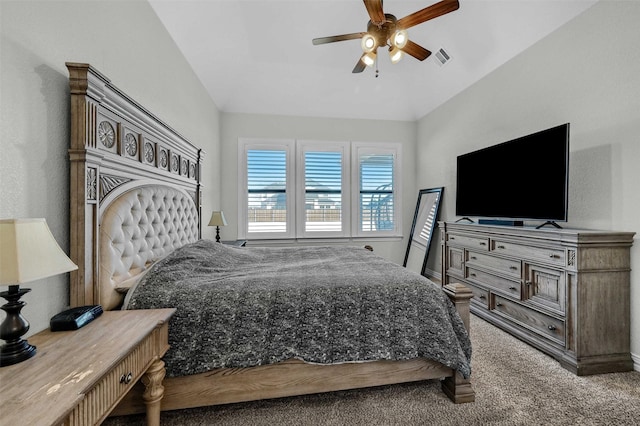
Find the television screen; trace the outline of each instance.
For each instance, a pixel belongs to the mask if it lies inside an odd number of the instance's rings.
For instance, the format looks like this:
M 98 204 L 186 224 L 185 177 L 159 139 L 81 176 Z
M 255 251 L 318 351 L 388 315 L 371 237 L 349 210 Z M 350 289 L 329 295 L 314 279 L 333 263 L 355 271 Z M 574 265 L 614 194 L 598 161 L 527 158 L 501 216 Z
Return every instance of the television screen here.
M 458 156 L 457 165 L 456 215 L 466 217 L 481 217 L 505 219 L 536 219 L 548 221 L 567 221 L 569 157 L 569 123 L 558 126 L 483 149 Z

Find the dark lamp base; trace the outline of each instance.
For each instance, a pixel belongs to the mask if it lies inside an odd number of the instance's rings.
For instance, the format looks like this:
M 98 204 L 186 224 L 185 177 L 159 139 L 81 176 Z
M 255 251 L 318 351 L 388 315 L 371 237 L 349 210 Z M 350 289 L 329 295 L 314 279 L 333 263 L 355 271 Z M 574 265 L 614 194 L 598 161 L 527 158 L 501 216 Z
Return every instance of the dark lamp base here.
M 36 347 L 30 344 L 25 340 L 20 339 L 20 341 L 8 343 L 0 348 L 0 367 L 8 366 L 19 363 L 33 357 L 36 353 Z
M 20 288 L 19 285 L 10 285 L 8 291 L 0 292 L 0 297 L 4 298 L 9 302 L 0 307 L 7 314 L 0 326 L 0 338 L 6 342 L 0 349 L 0 367 L 16 364 L 32 357 L 36 354 L 36 347 L 31 345 L 25 340 L 21 338 L 29 329 L 29 324 L 21 314 L 21 311 L 25 304 L 20 298 L 31 290 L 27 288 Z

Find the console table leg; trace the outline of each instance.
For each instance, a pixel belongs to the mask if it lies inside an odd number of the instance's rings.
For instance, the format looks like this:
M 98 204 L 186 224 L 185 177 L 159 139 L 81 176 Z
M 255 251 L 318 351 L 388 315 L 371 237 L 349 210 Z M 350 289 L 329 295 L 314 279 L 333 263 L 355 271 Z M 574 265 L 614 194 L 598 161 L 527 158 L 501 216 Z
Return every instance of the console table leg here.
M 145 387 L 143 397 L 146 407 L 147 426 L 159 426 L 160 422 L 161 400 L 164 394 L 164 388 L 162 384 L 166 371 L 164 362 L 158 359 L 153 363 L 145 373 L 141 380 Z

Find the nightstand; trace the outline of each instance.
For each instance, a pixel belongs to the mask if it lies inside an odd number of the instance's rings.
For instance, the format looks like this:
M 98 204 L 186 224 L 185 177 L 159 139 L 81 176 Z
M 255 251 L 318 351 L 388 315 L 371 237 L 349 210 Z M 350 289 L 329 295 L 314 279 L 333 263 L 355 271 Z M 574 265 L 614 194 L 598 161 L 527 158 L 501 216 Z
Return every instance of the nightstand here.
M 54 424 L 77 425 L 91 425 L 101 423 L 140 378 L 146 386 L 143 398 L 147 407 L 147 425 L 159 425 L 160 413 L 160 404 L 164 391 L 162 383 L 165 373 L 164 362 L 160 359 L 168 349 L 168 322 L 176 309 L 158 309 L 152 310 L 108 311 L 89 324 L 79 330 L 58 332 L 44 331 L 29 337 L 29 343 L 36 346 L 37 352 L 33 358 L 17 364 L 0 368 L 0 394 L 3 400 L 0 425 L 47 425 Z

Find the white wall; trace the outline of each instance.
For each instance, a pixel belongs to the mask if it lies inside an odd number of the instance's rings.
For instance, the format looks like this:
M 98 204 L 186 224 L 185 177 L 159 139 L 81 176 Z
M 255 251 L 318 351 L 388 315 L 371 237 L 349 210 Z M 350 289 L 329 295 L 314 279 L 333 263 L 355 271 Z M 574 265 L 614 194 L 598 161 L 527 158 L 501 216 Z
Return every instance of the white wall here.
M 403 150 L 402 180 L 403 202 L 403 229 L 405 234 L 403 239 L 387 242 L 376 241 L 373 245 L 376 253 L 393 261 L 402 263 L 405 254 L 407 238 L 417 199 L 417 188 L 415 184 L 415 164 L 414 157 L 415 151 L 416 129 L 414 122 L 293 117 L 230 113 L 222 113 L 221 118 L 221 138 L 222 150 L 221 167 L 223 184 L 221 191 L 222 206 L 229 225 L 221 229 L 221 238 L 226 240 L 237 238 L 237 213 L 238 209 L 237 190 L 237 154 L 238 138 L 285 138 L 330 141 L 398 142 L 402 144 Z
M 444 181 L 446 192 L 441 218 L 455 220 L 455 180 L 457 155 L 567 122 L 571 122 L 570 158 L 569 221 L 565 227 L 573 227 L 640 232 L 640 47 L 640 1 L 606 1 L 599 3 L 433 112 L 422 118 L 418 123 L 417 168 L 417 186 L 434 181 Z M 632 347 L 636 364 L 640 366 L 640 249 L 637 234 L 632 251 L 631 297 Z M 525 159 L 511 159 L 531 168 L 532 173 L 544 173 L 544 166 L 528 164 Z M 439 246 L 436 255 L 438 263 L 441 255 Z
M 69 253 L 69 164 L 67 152 L 69 144 L 69 97 L 67 61 L 91 63 L 117 86 L 206 152 L 204 163 L 204 211 L 219 207 L 219 112 L 147 2 L 143 1 L 12 1 L 0 0 L 0 218 L 29 217 L 44 217 L 61 247 Z M 33 290 L 22 299 L 28 303 L 22 312 L 32 325 L 29 335 L 48 327 L 50 317 L 68 306 L 68 273 L 27 284 Z M 209 236 L 213 235 L 209 229 L 203 229 Z

